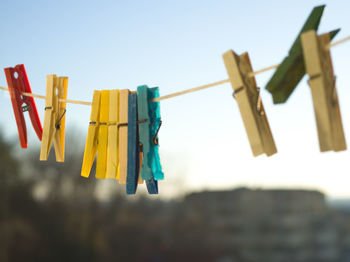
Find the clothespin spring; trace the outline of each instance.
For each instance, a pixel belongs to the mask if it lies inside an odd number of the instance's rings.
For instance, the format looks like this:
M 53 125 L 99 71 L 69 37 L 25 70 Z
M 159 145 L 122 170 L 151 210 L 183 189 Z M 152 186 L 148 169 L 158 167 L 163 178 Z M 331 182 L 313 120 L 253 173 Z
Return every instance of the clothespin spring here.
M 260 116 L 264 115 L 264 111 L 262 109 L 262 102 L 260 94 L 260 87 L 257 87 L 257 93 L 258 93 L 256 105 L 256 109 Z M 233 92 L 233 96 L 236 100 L 236 97 L 237 93 L 243 90 L 244 88 L 245 87 L 241 87 L 239 88 Z
M 152 141 L 154 145 L 158 145 L 159 143 L 158 136 L 157 138 L 161 125 L 162 125 L 162 121 L 160 120 L 158 128 L 155 135 L 154 136 L 152 140 Z M 107 126 L 113 125 L 117 125 L 118 127 L 118 128 L 122 126 L 128 126 L 128 123 L 109 123 L 101 122 L 98 124 L 103 125 L 109 125 Z M 56 125 L 56 128 L 59 129 L 60 127 L 60 122 L 66 112 L 66 109 L 60 118 Z M 144 120 L 140 120 L 136 121 L 139 123 L 143 123 L 148 121 L 148 119 L 142 119 Z M 97 122 L 93 121 L 92 121 L 88 124 L 92 125 L 93 124 L 97 124 Z M 140 148 L 142 148 L 142 143 L 140 143 Z M 45 110 L 48 109 L 52 109 L 51 107 L 49 108 L 45 108 Z
M 66 112 L 66 111 L 65 107 L 63 110 L 64 110 L 63 114 L 61 115 L 55 126 L 57 128 L 55 129 L 60 129 L 61 125 L 61 121 L 64 116 Z
M 233 96 L 236 100 L 236 96 L 237 94 L 238 93 L 244 89 L 244 87 L 241 87 L 239 88 L 233 92 Z
M 153 143 L 154 145 L 158 145 L 159 143 L 158 135 L 160 128 L 162 124 L 162 120 L 160 120 L 158 128 L 155 135 L 154 135 L 153 139 Z
M 25 104 L 25 105 L 22 106 L 22 111 L 25 112 L 30 111 L 31 108 L 30 105 Z

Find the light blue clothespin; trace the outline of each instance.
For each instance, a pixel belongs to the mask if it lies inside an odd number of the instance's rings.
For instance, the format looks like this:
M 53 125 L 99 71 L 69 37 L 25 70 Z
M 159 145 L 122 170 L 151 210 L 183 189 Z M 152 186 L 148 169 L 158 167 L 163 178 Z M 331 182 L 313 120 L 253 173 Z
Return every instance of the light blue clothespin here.
M 152 102 L 153 99 L 159 97 L 159 90 L 158 86 L 153 88 L 149 88 L 148 90 L 149 112 L 150 121 L 151 125 L 150 125 L 152 142 L 151 145 L 151 152 L 153 152 L 152 172 L 155 179 L 157 180 L 164 179 L 164 174 L 162 171 L 162 169 L 159 156 L 159 148 L 158 133 L 162 123 L 160 115 L 160 103 L 158 102 Z
M 163 179 L 164 177 L 161 168 L 158 150 L 158 133 L 161 122 L 160 117 L 159 102 L 152 102 L 152 99 L 159 96 L 158 87 L 153 88 L 149 88 L 146 86 L 139 86 L 137 89 L 138 117 L 139 127 L 139 138 L 142 145 L 143 159 L 141 177 L 146 183 L 149 194 L 158 194 L 158 184 L 156 179 Z

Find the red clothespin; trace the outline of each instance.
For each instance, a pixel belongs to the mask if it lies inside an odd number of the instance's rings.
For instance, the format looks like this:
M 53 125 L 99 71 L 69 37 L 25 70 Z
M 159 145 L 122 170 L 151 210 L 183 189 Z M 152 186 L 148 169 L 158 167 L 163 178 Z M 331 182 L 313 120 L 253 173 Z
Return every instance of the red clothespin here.
M 40 141 L 42 137 L 42 127 L 35 103 L 33 97 L 24 96 L 22 93 L 31 93 L 31 90 L 28 78 L 23 64 L 22 64 L 12 68 L 6 68 L 4 69 L 11 99 L 16 121 L 17 125 L 20 142 L 22 148 L 27 148 L 27 134 L 26 125 L 23 112 L 28 111 L 32 124 L 37 135 Z

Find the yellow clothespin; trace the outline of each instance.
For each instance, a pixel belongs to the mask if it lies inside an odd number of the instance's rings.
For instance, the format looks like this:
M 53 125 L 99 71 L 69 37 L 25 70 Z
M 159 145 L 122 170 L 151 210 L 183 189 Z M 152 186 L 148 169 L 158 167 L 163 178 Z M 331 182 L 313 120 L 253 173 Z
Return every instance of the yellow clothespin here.
M 120 108 L 119 113 L 119 119 L 120 123 L 119 130 L 119 183 L 122 184 L 126 184 L 127 170 L 127 157 L 128 129 L 128 104 L 129 90 L 125 89 L 126 90 L 120 90 L 119 101 Z
M 90 122 L 86 141 L 84 153 L 83 163 L 82 165 L 81 176 L 85 177 L 89 177 L 90 171 L 92 167 L 95 157 L 97 151 L 98 143 L 98 139 L 100 115 L 101 92 L 95 90 L 93 96 L 92 104 L 91 109 Z
M 318 36 L 314 30 L 312 30 L 302 34 L 301 39 L 306 70 L 310 78 L 308 82 L 311 89 L 312 94 L 318 132 L 319 143 L 321 152 L 332 150 L 337 151 L 346 150 L 346 144 L 339 105 L 336 87 L 335 86 L 335 79 L 329 47 L 330 41 L 329 33 Z
M 97 150 L 98 152 L 97 156 L 96 171 L 96 178 L 101 179 L 106 179 L 107 157 L 108 136 L 109 114 L 109 90 L 102 90 L 101 93 L 100 116 L 100 123 L 98 135 L 98 141 Z
M 66 99 L 67 95 L 68 81 L 68 77 L 58 77 L 55 75 L 47 75 L 47 82 L 45 104 L 44 122 L 42 140 L 40 156 L 40 160 L 43 161 L 47 160 L 51 147 L 53 140 L 54 144 L 54 148 L 57 162 L 64 162 L 65 142 L 65 123 L 66 103 L 58 100 L 61 99 Z
M 116 179 L 119 177 L 118 170 L 119 161 L 118 146 L 118 142 L 119 134 L 118 130 L 119 118 L 119 90 L 111 90 L 109 96 L 109 113 L 108 136 L 107 159 L 107 165 L 106 178 Z
M 231 50 L 230 50 L 223 54 L 223 58 L 225 65 L 234 93 L 234 97 L 237 101 L 240 111 L 254 156 L 255 156 L 265 153 L 268 157 L 277 152 L 277 150 L 273 138 L 259 93 L 254 76 L 248 53 L 244 53 L 239 56 Z

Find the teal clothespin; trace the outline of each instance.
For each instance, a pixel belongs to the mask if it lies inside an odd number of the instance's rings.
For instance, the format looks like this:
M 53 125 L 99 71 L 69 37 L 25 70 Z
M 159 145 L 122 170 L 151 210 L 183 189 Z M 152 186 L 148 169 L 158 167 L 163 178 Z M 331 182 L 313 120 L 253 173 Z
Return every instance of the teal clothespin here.
M 288 55 L 282 62 L 278 67 L 269 81 L 266 86 L 266 89 L 272 94 L 274 104 L 286 102 L 289 97 L 294 90 L 305 74 L 305 69 L 302 50 L 301 42 L 300 37 L 302 33 L 311 30 L 317 31 L 325 6 L 326 5 L 322 5 L 314 8 L 303 26 L 299 34 L 293 44 L 290 50 Z M 331 40 L 340 30 L 339 29 L 329 32 Z
M 159 97 L 159 90 L 158 86 L 153 88 L 149 88 L 148 90 L 149 112 L 151 127 L 150 125 L 151 132 L 150 130 L 152 141 L 151 146 L 151 150 L 153 153 L 152 171 L 153 175 L 156 180 L 164 179 L 164 174 L 162 171 L 159 154 L 159 148 L 158 133 L 162 123 L 160 115 L 160 103 L 158 102 L 152 102 L 152 99 Z
M 137 98 L 139 130 L 139 137 L 142 149 L 143 155 L 141 178 L 144 180 L 150 180 L 153 176 L 152 171 L 152 167 L 153 155 L 151 151 L 151 143 L 150 124 L 148 102 L 148 87 L 144 85 L 137 88 Z
M 142 164 L 141 177 L 146 183 L 149 194 L 158 194 L 158 186 L 157 179 L 163 179 L 164 177 L 161 168 L 158 150 L 158 133 L 161 123 L 159 106 L 159 102 L 152 102 L 152 99 L 159 96 L 158 87 L 153 88 L 149 88 L 146 86 L 139 86 L 137 89 L 138 117 L 139 127 L 139 138 L 142 145 L 143 159 Z

